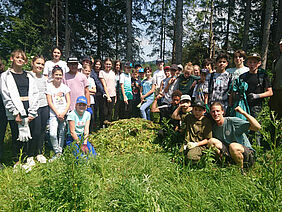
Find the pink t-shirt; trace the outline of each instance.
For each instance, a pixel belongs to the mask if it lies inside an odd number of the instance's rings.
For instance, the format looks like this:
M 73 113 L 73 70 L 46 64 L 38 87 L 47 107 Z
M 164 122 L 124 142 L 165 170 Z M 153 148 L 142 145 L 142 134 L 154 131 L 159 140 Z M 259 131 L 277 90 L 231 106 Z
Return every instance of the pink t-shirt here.
M 114 71 L 110 70 L 109 72 L 104 72 L 106 71 L 102 70 L 99 73 L 99 77 L 100 79 L 104 79 L 107 87 L 108 92 L 110 96 L 111 97 L 115 97 L 116 95 L 116 77 Z
M 71 74 L 68 72 L 69 73 L 65 73 L 63 81 L 70 89 L 70 97 L 71 101 L 70 108 L 71 111 L 75 109 L 75 105 L 77 97 L 81 96 L 85 96 L 85 87 L 88 87 L 89 85 L 88 81 L 85 75 L 79 72 L 78 71 L 75 75 Z

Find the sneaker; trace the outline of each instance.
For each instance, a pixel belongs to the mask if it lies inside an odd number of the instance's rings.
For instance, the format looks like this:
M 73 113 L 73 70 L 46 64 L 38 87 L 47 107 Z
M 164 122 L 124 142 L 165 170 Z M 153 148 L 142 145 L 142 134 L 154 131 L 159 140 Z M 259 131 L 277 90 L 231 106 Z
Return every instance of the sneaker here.
M 49 162 L 52 162 L 57 159 L 62 155 L 62 153 L 59 153 L 55 154 L 50 160 L 49 158 Z
M 47 161 L 46 157 L 41 154 L 36 156 L 36 160 L 41 163 L 46 163 Z
M 26 165 L 25 163 L 22 167 L 24 169 L 25 169 L 26 172 L 28 172 L 32 170 L 32 167 L 36 165 L 35 161 L 34 161 L 33 157 L 30 157 L 28 158 L 27 159 Z

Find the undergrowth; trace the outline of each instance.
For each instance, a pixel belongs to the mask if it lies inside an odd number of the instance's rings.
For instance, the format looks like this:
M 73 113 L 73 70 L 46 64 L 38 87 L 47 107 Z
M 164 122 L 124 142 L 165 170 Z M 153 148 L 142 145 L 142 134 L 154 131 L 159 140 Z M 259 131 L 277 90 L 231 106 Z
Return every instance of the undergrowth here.
M 241 175 L 237 166 L 222 166 L 215 163 L 212 150 L 207 150 L 205 155 L 199 163 L 194 165 L 185 162 L 184 158 L 179 151 L 180 142 L 175 142 L 176 134 L 160 141 L 158 137 L 160 126 L 148 121 L 136 119 L 118 121 L 108 128 L 100 130 L 97 134 L 91 135 L 90 140 L 94 145 L 99 155 L 88 159 L 83 158 L 75 159 L 71 149 L 66 149 L 63 156 L 51 163 L 43 164 L 37 164 L 32 171 L 27 173 L 20 169 L 14 169 L 10 166 L 0 171 L 0 211 L 7 211 L 277 211 L 281 210 L 281 160 L 281 146 L 274 147 L 265 153 L 259 152 L 255 166 L 245 176 Z

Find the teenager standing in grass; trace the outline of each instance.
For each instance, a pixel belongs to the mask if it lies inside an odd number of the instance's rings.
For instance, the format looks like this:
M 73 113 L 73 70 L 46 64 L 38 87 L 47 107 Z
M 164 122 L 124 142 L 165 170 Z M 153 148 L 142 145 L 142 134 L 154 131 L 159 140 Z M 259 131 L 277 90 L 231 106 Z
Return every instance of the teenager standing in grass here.
M 38 104 L 38 99 L 39 95 L 35 77 L 31 72 L 24 71 L 23 66 L 29 61 L 25 53 L 21 50 L 14 50 L 11 56 L 12 66 L 5 72 L 1 74 L 1 88 L 4 105 L 6 109 L 6 113 L 9 123 L 11 129 L 13 154 L 14 160 L 18 163 L 21 150 L 22 149 L 23 156 L 28 155 L 28 145 L 30 144 L 31 136 L 29 125 L 37 116 Z M 34 164 L 33 157 L 29 157 L 27 161 L 31 164 Z
M 211 115 L 214 120 L 216 124 L 213 129 L 213 138 L 210 139 L 208 143 L 209 146 L 215 148 L 216 153 L 221 157 L 226 156 L 230 160 L 238 164 L 243 173 L 243 167 L 250 167 L 253 165 L 255 158 L 255 153 L 246 135 L 249 130 L 256 131 L 260 130 L 261 126 L 256 119 L 247 113 L 240 107 L 238 106 L 235 110 L 246 117 L 247 121 L 244 120 L 237 117 L 224 117 L 224 108 L 222 104 L 218 102 L 216 102 L 211 105 Z
M 124 71 L 120 76 L 120 99 L 121 101 L 119 107 L 120 105 L 120 112 L 121 110 L 120 117 L 120 118 L 124 118 L 122 119 L 128 118 L 126 119 L 131 118 L 132 112 L 132 101 L 133 97 L 131 81 L 131 74 L 130 76 L 131 68 L 131 64 L 128 62 L 126 62 L 124 67 Z
M 112 69 L 112 60 L 109 58 L 107 58 L 104 62 L 105 69 L 100 71 L 99 73 L 99 77 L 101 81 L 106 94 L 106 98 L 107 99 L 103 98 L 103 105 L 104 117 L 103 124 L 107 126 L 110 122 L 112 118 L 112 113 L 115 101 L 116 101 L 116 77 L 114 72 Z
M 146 79 L 141 82 L 140 97 L 142 104 L 140 108 L 141 113 L 141 117 L 145 119 L 150 120 L 150 107 L 154 100 L 154 94 L 156 86 L 152 77 L 152 70 L 150 67 L 146 67 L 144 70 L 144 71 L 146 75 Z
M 4 140 L 7 124 L 8 123 L 6 115 L 5 108 L 2 97 L 2 95 L 0 95 L 0 116 L 2 120 L 0 127 L 0 167 L 2 167 L 1 161 L 2 161 L 3 156 Z M 4 68 L 5 68 L 3 63 L 0 57 L 0 76 L 1 78 L 1 74 L 5 71 Z M 2 94 L 1 89 L 1 85 L 0 87 L 0 91 Z
M 116 101 L 114 105 L 114 115 L 113 119 L 116 120 L 118 120 L 120 118 L 121 112 L 120 108 L 122 103 L 120 100 L 121 96 L 120 95 L 120 76 L 122 73 L 122 65 L 120 60 L 116 60 L 114 63 L 114 70 L 116 78 Z
M 95 102 L 94 109 L 93 114 L 94 112 L 94 119 L 95 121 L 98 120 L 98 113 L 99 115 L 99 123 L 100 121 L 99 127 L 101 128 L 103 124 L 104 117 L 103 106 L 103 99 L 106 95 L 104 88 L 100 79 L 99 78 L 99 73 L 101 70 L 102 63 L 100 59 L 96 59 L 94 63 L 94 68 L 91 72 L 90 77 L 93 78 L 96 86 L 96 93 L 94 97 Z
M 47 100 L 46 95 L 47 81 L 46 77 L 44 77 L 42 73 L 44 68 L 45 61 L 43 57 L 44 56 L 35 56 L 32 61 L 32 71 L 35 77 L 35 80 L 39 93 L 38 105 L 39 107 L 37 111 L 38 115 L 30 124 L 31 128 L 37 130 L 32 130 L 32 137 L 29 150 L 29 155 L 31 155 L 35 156 L 38 161 L 42 163 L 46 163 L 46 159 L 43 155 L 42 153 L 46 128 L 47 122 L 49 118 L 49 109 Z
M 51 108 L 50 113 L 50 117 L 49 121 L 50 125 L 50 138 L 53 149 L 55 153 L 54 159 L 58 157 L 62 154 L 64 143 L 64 139 L 66 123 L 65 119 L 70 106 L 70 88 L 66 85 L 62 83 L 63 71 L 60 66 L 55 66 L 52 71 L 52 75 L 53 81 L 47 85 L 47 89 L 46 93 L 49 106 Z
M 75 155 L 79 154 L 79 149 L 81 149 L 84 154 L 87 154 L 96 155 L 96 153 L 94 148 L 90 143 L 88 140 L 89 132 L 89 128 L 91 115 L 87 110 L 86 112 L 87 106 L 87 98 L 83 96 L 81 96 L 77 98 L 75 106 L 75 110 L 71 111 L 68 116 L 67 118 L 68 124 L 68 131 L 67 135 L 66 144 L 69 146 L 74 145 L 75 149 Z
M 96 93 L 96 85 L 94 79 L 90 77 L 91 69 L 91 65 L 89 64 L 84 64 L 83 67 L 82 72 L 87 78 L 89 85 L 90 101 L 90 106 L 92 110 L 93 111 L 94 111 L 95 101 L 94 97 Z M 94 129 L 94 124 L 95 122 L 94 115 L 92 112 L 91 116 L 90 127 L 90 131 L 91 133 Z
M 68 70 L 67 63 L 65 61 L 61 60 L 62 52 L 61 48 L 59 47 L 54 47 L 52 50 L 52 57 L 53 59 L 49 61 L 46 61 L 43 73 L 44 76 L 48 77 L 49 81 L 52 79 L 52 73 L 53 67 L 57 65 L 61 67 L 64 73 L 68 72 L 69 68 Z

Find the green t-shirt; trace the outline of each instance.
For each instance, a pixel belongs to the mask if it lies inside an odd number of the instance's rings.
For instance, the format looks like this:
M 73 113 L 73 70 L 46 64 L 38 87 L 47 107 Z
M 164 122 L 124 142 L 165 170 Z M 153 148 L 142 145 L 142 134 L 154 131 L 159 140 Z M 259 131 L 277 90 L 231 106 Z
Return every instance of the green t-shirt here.
M 91 119 L 91 114 L 87 111 L 84 112 L 82 116 L 78 116 L 80 115 L 75 111 L 77 110 L 74 110 L 70 112 L 67 118 L 67 121 L 71 121 L 69 120 L 75 121 L 75 130 L 76 134 L 80 134 L 80 135 L 84 134 L 84 130 L 86 122 Z M 70 130 L 68 126 L 68 134 L 70 134 Z
M 201 119 L 199 120 L 195 118 L 193 114 L 187 114 L 184 119 L 184 122 L 186 126 L 185 135 L 185 141 L 188 142 L 199 142 L 205 139 L 209 139 L 212 138 L 212 126 L 210 120 L 206 117 L 205 116 Z
M 248 121 L 241 119 L 237 117 L 226 117 L 225 116 L 223 126 L 219 126 L 215 125 L 213 129 L 213 137 L 216 138 L 222 142 L 229 144 L 233 142 L 236 142 L 245 146 L 252 149 L 251 145 L 245 133 L 249 131 L 250 124 Z
M 130 74 L 122 73 L 121 73 L 119 81 L 119 84 L 123 84 L 124 86 L 124 88 L 125 94 L 128 100 L 132 100 L 133 98 L 132 86 L 131 82 L 131 78 Z M 123 100 L 123 96 L 120 88 L 120 99 Z
M 198 80 L 201 78 L 198 76 L 191 75 L 187 78 L 186 79 L 182 73 L 179 77 L 178 85 L 178 89 L 182 92 L 183 96 L 185 94 L 191 95 L 189 96 L 192 96 L 193 89 L 191 89 L 191 87 L 194 81 Z

